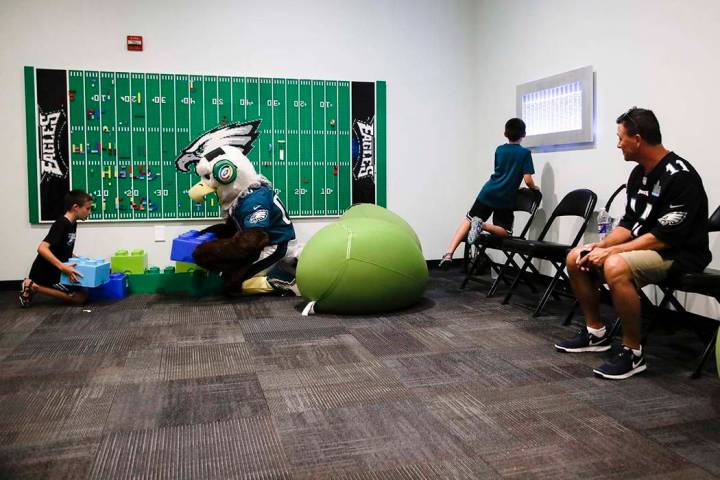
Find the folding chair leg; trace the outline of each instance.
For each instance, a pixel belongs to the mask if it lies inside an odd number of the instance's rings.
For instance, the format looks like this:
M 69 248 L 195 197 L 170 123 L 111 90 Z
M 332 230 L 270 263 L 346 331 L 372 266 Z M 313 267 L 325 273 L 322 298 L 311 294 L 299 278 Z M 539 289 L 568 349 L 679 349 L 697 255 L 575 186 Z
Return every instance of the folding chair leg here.
M 464 252 L 462 265 L 462 269 L 463 273 L 468 273 L 471 261 L 469 259 L 470 255 L 472 251 L 472 245 L 467 242 L 467 240 L 465 240 L 464 247 Z
M 528 264 L 533 260 L 529 257 L 524 263 L 522 267 L 519 271 L 517 275 L 514 277 L 512 282 L 507 293 L 502 302 L 502 304 L 508 304 L 511 297 L 512 297 L 513 291 L 519 282 L 521 277 L 523 276 Z
M 487 258 L 485 254 L 486 248 L 484 247 L 479 249 L 477 253 L 473 259 L 469 261 L 469 264 L 465 270 L 466 276 L 461 284 L 460 289 L 465 289 L 468 282 L 472 279 L 473 275 L 477 274 L 479 270 L 479 263 L 482 258 Z
M 471 260 L 469 266 L 467 267 L 465 277 L 461 284 L 460 289 L 465 289 L 466 286 L 470 279 L 474 273 L 476 260 Z
M 571 321 L 575 314 L 576 310 L 579 305 L 579 301 L 575 300 L 564 321 L 563 320 L 563 325 L 567 326 L 571 324 Z
M 618 316 L 613 324 L 609 333 L 609 338 L 613 338 L 618 332 L 620 328 L 621 324 L 621 320 Z
M 498 276 L 497 277 L 492 284 L 486 296 L 489 298 L 493 296 L 496 292 L 500 282 L 502 281 L 509 285 L 509 283 L 505 277 L 505 273 L 508 267 L 512 260 L 509 256 L 504 265 L 501 266 L 498 272 Z
M 702 373 L 703 368 L 706 362 L 714 348 L 716 343 L 717 333 L 717 329 L 715 329 L 707 346 L 700 361 L 695 370 L 691 376 L 692 379 L 696 379 L 700 377 Z
M 498 287 L 501 280 L 501 279 L 504 280 L 504 273 L 502 270 L 501 272 L 498 276 L 493 282 L 486 296 L 488 298 L 493 297 L 496 292 Z
M 556 274 L 551 281 L 549 285 L 544 293 L 533 314 L 533 317 L 538 317 L 552 294 L 556 284 L 558 280 L 562 273 L 562 270 L 559 268 Z M 556 268 L 557 270 L 557 265 L 553 264 Z

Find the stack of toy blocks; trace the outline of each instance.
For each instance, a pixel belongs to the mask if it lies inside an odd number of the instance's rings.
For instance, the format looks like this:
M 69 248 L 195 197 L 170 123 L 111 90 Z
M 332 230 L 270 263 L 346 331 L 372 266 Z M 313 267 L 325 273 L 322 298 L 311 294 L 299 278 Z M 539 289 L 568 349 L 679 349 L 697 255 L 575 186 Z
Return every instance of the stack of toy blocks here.
M 147 253 L 141 249 L 134 249 L 129 254 L 127 250 L 118 250 L 111 258 L 111 268 L 112 272 L 131 274 L 143 274 L 147 266 Z
M 96 287 L 105 283 L 109 280 L 110 272 L 110 263 L 101 258 L 77 257 L 72 257 L 64 264 L 69 265 L 75 264 L 75 269 L 83 276 L 76 282 L 72 282 L 67 275 L 61 273 L 60 283 L 68 285 L 81 286 L 89 288 Z
M 198 270 L 178 273 L 173 266 L 165 267 L 162 271 L 157 267 L 149 267 L 142 275 L 134 274 L 128 275 L 131 293 L 181 293 L 199 296 L 217 294 L 222 291 L 222 280 L 219 275 L 202 270 Z
M 173 260 L 188 263 L 194 263 L 193 252 L 200 244 L 216 238 L 215 234 L 211 233 L 199 234 L 201 233 L 195 230 L 191 230 L 180 235 L 173 240 L 170 259 Z
M 152 266 L 139 273 L 128 274 L 129 288 L 131 292 L 135 294 L 140 293 L 156 293 L 159 291 L 161 283 L 161 273 L 159 267 Z
M 89 297 L 91 301 L 106 300 L 119 300 L 125 298 L 128 293 L 129 284 L 127 275 L 123 273 L 111 273 L 108 282 L 95 288 L 89 289 Z
M 175 271 L 178 273 L 190 272 L 199 271 L 204 271 L 204 269 L 196 264 L 179 261 L 176 261 Z

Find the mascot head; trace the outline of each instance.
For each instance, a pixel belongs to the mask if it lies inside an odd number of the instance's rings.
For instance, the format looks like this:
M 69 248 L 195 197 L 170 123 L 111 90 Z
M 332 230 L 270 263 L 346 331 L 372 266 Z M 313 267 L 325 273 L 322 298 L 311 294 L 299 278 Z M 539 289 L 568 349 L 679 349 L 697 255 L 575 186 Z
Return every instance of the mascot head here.
M 245 155 L 250 152 L 257 137 L 260 120 L 242 123 L 238 122 L 216 128 L 200 136 L 181 152 L 176 161 L 177 170 L 188 172 L 191 164 L 196 164 L 196 173 L 202 179 L 190 189 L 189 196 L 195 201 L 200 203 L 207 194 L 216 193 L 223 210 L 227 211 L 238 197 L 243 197 L 252 189 L 269 183 L 265 177 L 257 173 L 251 163 Z

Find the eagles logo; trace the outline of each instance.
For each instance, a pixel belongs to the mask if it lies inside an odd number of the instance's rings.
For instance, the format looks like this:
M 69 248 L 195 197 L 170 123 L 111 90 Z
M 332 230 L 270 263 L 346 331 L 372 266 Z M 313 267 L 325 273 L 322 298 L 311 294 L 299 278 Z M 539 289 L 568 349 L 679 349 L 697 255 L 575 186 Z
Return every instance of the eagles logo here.
M 250 217 L 249 222 L 253 224 L 258 223 L 264 220 L 268 217 L 269 213 L 270 212 L 266 209 L 262 209 L 254 211 Z
M 659 218 L 658 221 L 661 225 L 666 226 L 676 225 L 682 223 L 688 214 L 685 212 L 676 211 L 674 212 L 670 212 Z

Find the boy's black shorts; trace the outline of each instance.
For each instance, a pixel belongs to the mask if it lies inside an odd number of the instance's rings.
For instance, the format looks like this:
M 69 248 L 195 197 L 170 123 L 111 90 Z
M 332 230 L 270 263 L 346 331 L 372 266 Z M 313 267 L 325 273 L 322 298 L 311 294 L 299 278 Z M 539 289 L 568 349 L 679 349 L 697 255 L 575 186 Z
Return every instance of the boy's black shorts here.
M 474 217 L 478 217 L 485 221 L 493 214 L 493 224 L 502 227 L 511 235 L 514 221 L 514 211 L 511 209 L 495 209 L 483 203 L 476 199 L 471 208 L 466 215 L 466 219 L 470 220 Z

